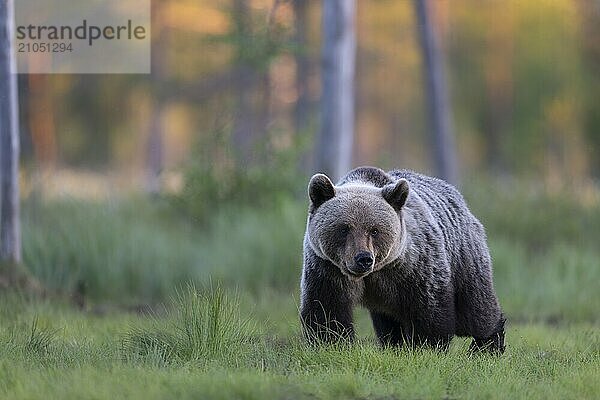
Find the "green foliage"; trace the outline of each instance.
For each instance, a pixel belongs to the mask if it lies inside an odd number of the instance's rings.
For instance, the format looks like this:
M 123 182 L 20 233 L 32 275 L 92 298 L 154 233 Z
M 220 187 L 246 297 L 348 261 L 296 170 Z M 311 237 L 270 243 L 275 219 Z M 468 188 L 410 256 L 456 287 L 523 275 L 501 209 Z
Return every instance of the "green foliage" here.
M 494 263 L 494 277 L 499 299 L 510 320 L 523 321 L 541 320 L 551 323 L 558 323 L 572 321 L 583 321 L 600 322 L 599 310 L 600 302 L 596 283 L 600 281 L 600 266 L 598 261 L 599 253 L 588 249 L 578 249 L 563 245 L 558 245 L 542 252 L 536 253 L 528 252 L 524 246 L 516 242 L 499 239 L 491 242 L 491 252 Z
M 509 317 L 520 320 L 543 320 L 551 322 L 585 320 L 597 322 L 600 300 L 594 282 L 600 281 L 600 252 L 596 243 L 600 235 L 600 204 L 596 201 L 584 201 L 577 190 L 566 187 L 559 192 L 550 193 L 538 185 L 514 180 L 500 180 L 494 181 L 476 180 L 465 188 L 464 193 L 473 212 L 485 226 L 494 266 L 494 279 L 501 303 Z
M 135 202 L 131 204 L 99 204 L 71 201 L 39 203 L 25 203 L 23 223 L 24 261 L 31 271 L 47 288 L 71 293 L 77 292 L 86 297 L 111 299 L 132 302 L 166 297 L 174 287 L 194 278 L 192 272 L 199 256 L 193 243 L 182 230 L 160 222 L 155 214 L 161 212 L 154 208 L 150 214 L 144 202 Z
M 465 195 L 473 211 L 485 226 L 492 241 L 499 238 L 508 239 L 534 252 L 545 251 L 554 246 L 563 245 L 597 249 L 597 240 L 600 236 L 600 205 L 597 200 L 584 201 L 578 190 L 567 185 L 558 192 L 550 193 L 537 183 L 525 182 L 511 179 L 491 181 L 481 180 L 474 181 L 465 187 Z
M 296 287 L 300 276 L 302 255 L 302 240 L 306 217 L 306 208 L 295 201 L 286 201 L 279 205 L 263 209 L 259 212 L 247 209 L 239 209 L 234 205 L 217 214 L 213 219 L 204 243 L 209 275 L 214 279 L 232 286 L 240 286 L 258 292 L 268 288 L 287 290 Z
M 69 293 L 78 293 L 87 299 L 131 304 L 161 300 L 172 294 L 174 289 L 188 282 L 206 282 L 211 278 L 230 286 L 241 286 L 258 292 L 267 287 L 288 290 L 296 287 L 301 267 L 302 236 L 305 222 L 305 206 L 289 199 L 279 204 L 257 210 L 245 206 L 233 205 L 223 206 L 214 212 L 202 230 L 181 220 L 169 209 L 139 199 L 108 204 L 98 204 L 72 201 L 25 204 L 23 224 L 23 258 L 33 274 L 49 289 Z
M 457 2 L 449 16 L 452 35 L 448 36 L 448 67 L 453 93 L 453 108 L 456 113 L 457 130 L 460 152 L 466 158 L 477 157 L 476 164 L 496 173 L 508 173 L 531 177 L 551 173 L 566 177 L 582 177 L 586 174 L 581 165 L 587 164 L 587 156 L 593 154 L 584 148 L 597 142 L 597 130 L 589 130 L 595 123 L 583 127 L 584 114 L 598 113 L 598 106 L 589 96 L 594 96 L 597 71 L 589 76 L 584 61 L 586 53 L 583 43 L 593 41 L 591 33 L 581 33 L 598 25 L 598 14 L 582 2 L 556 1 L 509 1 L 504 4 L 473 4 L 464 1 Z M 589 47 L 586 55 L 593 57 Z M 595 164 L 593 155 L 589 160 Z
M 228 12 L 228 17 L 231 22 L 231 29 L 223 35 L 209 36 L 210 40 L 229 44 L 234 50 L 234 61 L 237 65 L 250 66 L 258 71 L 265 71 L 275 58 L 291 46 L 291 31 L 288 27 L 274 20 L 264 12 L 253 12 L 249 6 L 242 1 L 237 3 L 242 6 L 238 9 L 234 6 Z
M 245 166 L 237 157 L 233 150 L 230 130 L 226 127 L 219 127 L 209 137 L 200 140 L 184 169 L 184 187 L 182 193 L 176 196 L 175 204 L 181 211 L 201 223 L 206 222 L 208 218 L 225 206 L 248 207 L 276 207 L 284 201 L 294 197 L 298 192 L 298 188 L 303 187 L 299 182 L 306 182 L 306 177 L 298 171 L 299 159 L 305 147 L 304 139 L 297 136 L 292 138 L 293 144 L 278 149 L 274 144 L 279 139 L 277 134 L 273 134 L 255 144 L 254 156 L 260 162 Z

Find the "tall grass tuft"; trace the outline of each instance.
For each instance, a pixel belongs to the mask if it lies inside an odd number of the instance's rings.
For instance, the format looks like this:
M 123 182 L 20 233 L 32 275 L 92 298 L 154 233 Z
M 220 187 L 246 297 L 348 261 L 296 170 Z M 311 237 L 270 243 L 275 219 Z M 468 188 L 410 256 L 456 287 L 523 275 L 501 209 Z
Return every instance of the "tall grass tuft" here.
M 24 346 L 25 351 L 34 353 L 39 354 L 43 354 L 47 352 L 50 348 L 56 337 L 56 331 L 54 330 L 42 328 L 39 326 L 39 322 L 37 317 L 35 317 L 32 322 L 27 340 Z
M 153 328 L 133 328 L 124 336 L 123 345 L 125 355 L 131 359 L 144 358 L 167 364 L 175 362 L 203 362 L 240 360 L 239 355 L 248 352 L 248 347 L 252 347 L 252 339 L 256 333 L 249 317 L 243 317 L 240 313 L 237 299 L 228 297 L 223 289 L 219 287 L 198 291 L 193 285 L 188 285 L 185 290 L 176 294 L 166 317 L 171 323 L 165 324 L 163 320 L 156 319 Z
M 46 326 L 40 325 L 39 318 L 35 315 L 30 323 L 15 323 L 7 329 L 0 331 L 0 348 L 2 351 L 0 354 L 0 359 L 9 355 L 17 355 L 29 359 L 37 359 L 44 358 L 52 353 L 57 343 L 58 330 L 50 328 Z M 7 316 L 3 314 L 0 318 L 4 318 Z

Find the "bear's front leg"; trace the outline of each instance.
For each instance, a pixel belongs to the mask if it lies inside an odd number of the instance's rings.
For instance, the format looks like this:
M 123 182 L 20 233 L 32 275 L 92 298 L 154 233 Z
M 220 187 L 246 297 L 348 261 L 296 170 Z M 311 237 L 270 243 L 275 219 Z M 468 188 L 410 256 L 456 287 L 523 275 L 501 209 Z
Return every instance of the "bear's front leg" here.
M 474 352 L 481 351 L 490 353 L 495 354 L 503 354 L 505 350 L 505 327 L 506 319 L 502 313 L 496 326 L 493 334 L 486 338 L 482 338 L 474 337 L 472 342 L 470 346 L 470 351 Z
M 351 308 L 344 305 L 342 310 L 338 304 L 335 308 L 326 307 L 321 300 L 309 300 L 301 309 L 301 320 L 304 334 L 308 341 L 312 343 L 333 343 L 343 341 L 354 341 L 354 330 L 352 321 Z
M 395 320 L 391 317 L 381 313 L 371 311 L 370 313 L 375 332 L 380 343 L 383 347 L 396 346 L 402 346 L 406 341 L 410 342 L 410 338 L 405 335 L 399 322 Z
M 351 291 L 348 280 L 332 265 L 323 265 L 329 262 L 320 259 L 317 266 L 313 264 L 303 270 L 300 314 L 303 331 L 306 338 L 312 343 L 332 343 L 342 341 L 352 341 L 354 337 L 354 331 L 352 313 L 353 302 L 349 294 Z

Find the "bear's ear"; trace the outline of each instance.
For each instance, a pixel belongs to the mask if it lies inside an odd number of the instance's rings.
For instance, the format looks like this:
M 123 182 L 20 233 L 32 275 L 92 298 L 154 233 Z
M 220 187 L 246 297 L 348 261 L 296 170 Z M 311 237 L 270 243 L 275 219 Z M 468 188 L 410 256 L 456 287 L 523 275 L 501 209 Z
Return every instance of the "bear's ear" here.
M 333 184 L 327 176 L 323 174 L 315 174 L 310 180 L 308 188 L 308 192 L 311 202 L 315 209 L 317 208 L 326 201 L 334 197 L 335 195 L 335 189 Z
M 386 185 L 382 190 L 382 196 L 395 210 L 399 211 L 406 201 L 409 191 L 409 185 L 406 179 L 401 179 L 393 184 Z

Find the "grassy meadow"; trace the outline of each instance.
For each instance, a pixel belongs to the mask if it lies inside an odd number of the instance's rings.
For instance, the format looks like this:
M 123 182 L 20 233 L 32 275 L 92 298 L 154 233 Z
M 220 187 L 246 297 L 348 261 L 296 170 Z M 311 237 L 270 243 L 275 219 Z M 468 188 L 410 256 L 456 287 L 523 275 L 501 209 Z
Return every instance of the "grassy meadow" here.
M 380 349 L 376 344 L 365 310 L 357 310 L 358 343 L 311 349 L 302 341 L 297 313 L 301 259 L 301 240 L 305 223 L 305 200 L 282 199 L 272 206 L 257 208 L 225 205 L 201 223 L 192 222 L 168 200 L 127 199 L 102 202 L 28 199 L 23 206 L 24 262 L 50 293 L 43 299 L 16 292 L 0 293 L 0 399 L 170 398 L 247 399 L 281 398 L 404 399 L 532 398 L 591 399 L 600 397 L 600 247 L 600 203 L 597 192 L 581 198 L 569 198 L 526 186 L 512 185 L 509 192 L 497 186 L 470 184 L 463 190 L 472 210 L 486 226 L 494 264 L 496 286 L 502 306 L 509 319 L 506 354 L 501 357 L 468 354 L 468 339 L 456 338 L 447 354 L 429 350 Z

